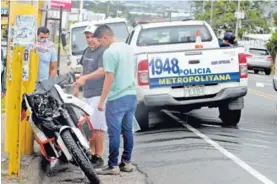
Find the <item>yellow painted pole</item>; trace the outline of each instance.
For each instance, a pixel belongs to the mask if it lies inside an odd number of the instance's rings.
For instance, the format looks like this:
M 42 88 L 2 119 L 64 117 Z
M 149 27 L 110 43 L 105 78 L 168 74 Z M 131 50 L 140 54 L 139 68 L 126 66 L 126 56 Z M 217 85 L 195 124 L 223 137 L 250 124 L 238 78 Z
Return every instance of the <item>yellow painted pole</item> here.
M 38 76 L 38 71 L 39 57 L 37 53 L 33 50 L 30 53 L 29 69 L 30 71 L 29 76 L 29 80 L 25 82 L 25 80 L 23 85 L 25 90 L 24 93 L 30 94 L 34 92 L 35 89 Z M 22 143 L 21 146 L 21 153 L 24 154 L 32 154 L 34 150 L 34 137 L 32 129 L 29 122 L 25 118 L 21 123 L 22 126 L 21 127 L 20 132 L 21 130 L 20 139 Z M 27 117 L 29 114 L 29 112 L 27 112 Z
M 21 15 L 33 15 L 36 17 L 38 27 L 41 23 L 42 19 L 42 13 L 40 10 L 45 2 L 44 0 L 39 0 L 39 2 L 35 1 L 9 1 L 9 26 L 14 26 L 16 16 Z M 23 154 L 29 154 L 33 153 L 33 134 L 30 125 L 26 120 L 22 120 L 22 125 L 20 129 L 20 145 L 21 143 L 20 152 Z M 32 59 L 37 65 L 39 62 L 37 56 L 33 56 L 30 53 L 30 68 L 29 66 L 30 75 L 33 75 L 32 80 L 30 76 L 28 81 L 23 81 L 22 84 L 23 84 L 21 94 L 26 93 L 31 93 L 34 91 L 34 87 L 36 82 L 36 78 L 38 74 L 38 69 L 34 69 L 36 68 L 34 64 L 31 66 Z M 14 128 L 8 123 L 7 116 L 5 121 L 6 125 L 5 142 L 5 152 L 9 153 L 11 149 L 9 142 L 11 136 L 9 132 Z M 14 91 L 8 90 L 13 83 L 7 82 L 7 86 L 6 109 L 11 109 L 9 101 L 13 97 Z M 12 56 L 10 55 L 11 51 L 8 49 L 7 74 L 7 81 L 11 80 L 11 78 L 9 79 L 10 72 L 12 60 Z M 12 41 L 10 37 L 8 40 L 8 48 L 10 48 L 11 43 Z M 7 111 L 7 115 L 9 114 Z
M 34 15 L 38 20 L 38 14 L 41 14 L 39 10 L 38 3 L 32 4 L 28 3 L 28 1 L 9 1 L 9 26 L 11 29 L 12 25 L 13 27 L 15 22 L 16 16 L 21 15 Z M 10 76 L 11 72 L 10 73 L 11 67 L 12 56 L 11 54 L 10 47 L 12 43 L 12 39 L 10 36 L 8 39 L 8 47 L 7 74 L 6 80 L 8 81 L 11 80 L 9 76 Z M 9 139 L 10 135 L 6 132 L 10 132 L 10 130 L 11 126 L 7 123 L 7 120 L 5 121 L 6 125 L 5 145 L 5 152 L 9 152 L 10 148 L 9 144 L 7 142 L 10 138 Z M 12 95 L 8 89 L 9 85 L 7 82 L 7 97 Z M 9 106 L 9 98 L 6 98 L 6 107 L 8 110 Z M 9 32 L 11 30 L 10 28 Z
M 11 66 L 12 54 L 10 50 L 11 49 L 7 49 L 7 62 L 6 75 L 5 80 L 6 78 L 6 86 L 7 92 L 6 90 L 5 104 L 6 108 L 5 125 L 5 134 L 4 151 L 7 152 L 11 149 L 9 149 L 10 145 L 8 144 L 9 136 L 8 132 L 10 132 L 10 127 L 11 127 L 7 122 L 7 118 L 9 111 L 8 113 L 9 106 L 9 102 L 8 104 L 10 97 L 11 99 L 12 94 L 8 92 L 8 88 L 9 90 L 11 87 L 11 82 L 8 82 L 12 79 L 10 78 L 11 74 Z M 9 9 L 9 25 L 10 27 L 11 17 L 10 9 L 11 5 L 10 4 L 11 2 L 8 3 Z M 8 38 L 8 48 L 10 48 L 10 38 Z
M 20 150 L 21 154 L 26 154 L 26 150 L 25 152 L 26 146 L 26 124 L 28 123 L 26 119 L 25 117 L 25 119 L 21 121 L 20 126 L 21 124 L 20 129 L 19 139 L 20 141 Z M 21 95 L 22 97 L 24 93 L 27 93 L 28 81 L 24 81 L 24 79 L 22 82 Z
M 8 99 L 9 105 L 9 109 L 7 109 L 7 122 L 10 126 L 9 132 L 7 133 L 11 136 L 9 136 L 8 144 L 10 145 L 9 156 L 9 165 L 8 174 L 11 176 L 17 176 L 19 175 L 20 167 L 20 144 L 19 137 L 21 110 L 21 103 L 22 99 L 21 90 L 22 86 L 23 56 L 24 48 L 20 46 L 16 46 L 13 51 L 12 60 L 12 80 L 8 81 L 10 84 L 8 89 L 7 89 L 9 93 Z

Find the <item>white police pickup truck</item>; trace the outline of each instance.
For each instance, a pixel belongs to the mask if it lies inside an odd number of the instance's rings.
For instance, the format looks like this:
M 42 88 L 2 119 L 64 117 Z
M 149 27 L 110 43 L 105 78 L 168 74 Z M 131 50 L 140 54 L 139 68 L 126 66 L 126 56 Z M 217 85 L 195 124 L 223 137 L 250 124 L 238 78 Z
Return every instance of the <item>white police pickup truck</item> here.
M 248 73 L 246 59 L 243 48 L 237 47 L 219 48 L 218 39 L 210 26 L 205 21 L 180 21 L 174 22 L 150 23 L 136 26 L 131 32 L 126 42 L 133 47 L 136 53 L 136 58 L 137 96 L 139 102 L 137 106 L 136 117 L 142 129 L 147 129 L 149 126 L 149 120 L 148 115 L 150 111 L 158 109 L 167 109 L 185 112 L 203 107 L 218 107 L 223 125 L 230 126 L 238 124 L 241 116 L 241 111 L 244 107 L 244 102 L 243 98 L 247 93 L 247 87 Z M 201 39 L 199 42 L 199 35 Z

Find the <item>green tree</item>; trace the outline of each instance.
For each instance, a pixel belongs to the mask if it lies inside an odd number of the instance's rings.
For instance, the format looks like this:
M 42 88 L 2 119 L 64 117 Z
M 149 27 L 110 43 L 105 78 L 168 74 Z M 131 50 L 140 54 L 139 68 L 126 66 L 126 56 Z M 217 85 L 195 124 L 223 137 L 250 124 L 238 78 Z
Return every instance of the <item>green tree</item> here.
M 274 12 L 273 15 L 273 20 L 276 27 L 277 25 L 277 12 Z
M 272 35 L 271 39 L 267 42 L 266 46 L 272 57 L 275 59 L 277 52 L 277 29 Z M 276 60 L 275 62 L 277 62 Z
M 261 6 L 266 4 L 270 2 L 265 1 L 261 2 L 253 1 L 240 1 L 240 10 L 245 13 L 245 18 L 241 22 L 241 26 L 239 30 L 239 38 L 245 33 L 270 33 L 270 28 L 269 21 L 265 18 L 262 17 L 264 12 Z M 234 32 L 236 25 L 236 19 L 235 14 L 237 7 L 238 1 L 227 0 L 219 0 L 213 2 L 213 17 L 212 26 L 215 30 L 222 29 L 226 29 L 230 30 Z M 195 3 L 196 10 L 195 15 L 196 19 L 209 21 L 211 13 L 211 2 L 199 1 Z

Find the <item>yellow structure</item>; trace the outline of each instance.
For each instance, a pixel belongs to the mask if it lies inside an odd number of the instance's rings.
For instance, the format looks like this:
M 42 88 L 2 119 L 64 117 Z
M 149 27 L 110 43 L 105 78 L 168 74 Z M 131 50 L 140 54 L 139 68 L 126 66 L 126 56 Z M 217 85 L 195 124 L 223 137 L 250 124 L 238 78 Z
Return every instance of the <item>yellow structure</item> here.
M 21 122 L 21 113 L 22 93 L 31 93 L 34 91 L 37 79 L 38 68 L 39 60 L 38 56 L 35 51 L 31 51 L 29 55 L 29 77 L 27 81 L 23 81 L 24 47 L 20 46 L 16 46 L 11 50 L 10 50 L 12 43 L 12 38 L 8 38 L 7 68 L 7 72 L 6 81 L 7 85 L 6 108 L 6 118 L 5 122 L 6 124 L 5 147 L 5 151 L 9 153 L 9 175 L 19 176 L 20 167 L 20 154 L 29 154 L 33 153 L 33 142 L 34 142 L 32 129 L 26 119 Z M 9 25 L 10 29 L 15 23 L 15 20 L 18 15 L 33 15 L 37 22 L 38 27 L 41 22 L 41 13 L 39 9 L 43 3 L 43 1 L 34 1 L 34 3 L 30 3 L 27 1 L 9 1 Z
M 34 139 L 32 129 L 27 119 L 25 118 L 21 123 L 20 126 L 20 138 L 21 144 L 20 142 L 21 147 L 20 147 L 22 155 L 23 154 L 31 154 L 33 153 Z M 29 94 L 33 92 L 35 89 L 36 82 L 38 77 L 38 69 L 39 59 L 38 54 L 36 54 L 34 50 L 30 52 L 30 57 L 29 68 L 30 66 L 29 80 L 27 81 L 23 81 L 22 90 L 22 94 L 25 93 Z M 27 112 L 27 116 L 26 117 L 29 115 L 29 112 Z
M 5 143 L 9 145 L 9 175 L 17 175 L 19 174 L 20 166 L 20 151 L 19 146 L 20 148 L 19 134 L 21 106 L 20 102 L 22 97 L 21 95 L 22 77 L 23 55 L 24 49 L 25 48 L 17 46 L 19 47 L 14 48 L 13 55 L 12 54 L 13 60 L 11 64 L 11 69 L 13 72 L 12 79 L 7 82 L 7 88 L 8 92 L 6 98 L 8 102 L 7 104 L 9 104 L 7 109 L 6 116 L 6 126 L 9 127 L 8 130 L 6 138 L 8 137 L 8 141 L 7 139 L 5 139 Z

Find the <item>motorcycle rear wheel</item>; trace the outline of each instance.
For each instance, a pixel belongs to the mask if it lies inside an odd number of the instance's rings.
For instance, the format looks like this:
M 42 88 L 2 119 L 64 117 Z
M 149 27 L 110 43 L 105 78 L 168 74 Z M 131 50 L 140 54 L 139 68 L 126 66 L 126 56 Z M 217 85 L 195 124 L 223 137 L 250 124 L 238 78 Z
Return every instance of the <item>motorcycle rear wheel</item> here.
M 82 149 L 76 142 L 73 138 L 71 133 L 70 130 L 64 130 L 66 131 L 62 132 L 61 136 L 67 148 L 72 155 L 75 161 L 80 167 L 90 182 L 92 184 L 100 184 L 100 180 L 96 173 L 95 172 L 93 166 L 83 150 Z

